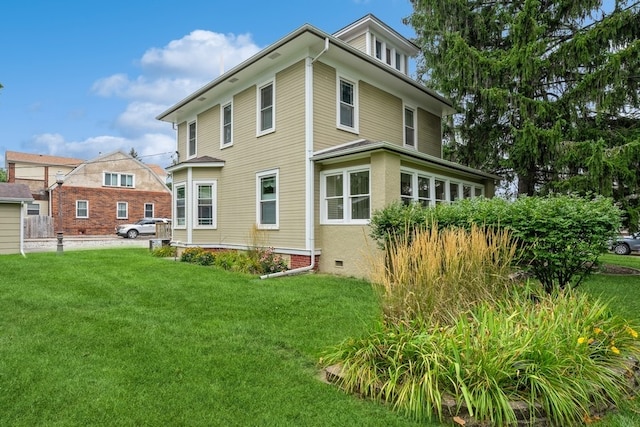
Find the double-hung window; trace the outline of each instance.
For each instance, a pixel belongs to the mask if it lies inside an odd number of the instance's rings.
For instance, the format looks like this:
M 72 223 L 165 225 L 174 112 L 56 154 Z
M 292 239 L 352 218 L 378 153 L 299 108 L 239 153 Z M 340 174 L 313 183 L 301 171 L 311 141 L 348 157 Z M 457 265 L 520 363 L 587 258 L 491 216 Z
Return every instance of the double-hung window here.
M 233 142 L 232 121 L 233 113 L 232 101 L 222 106 L 221 122 L 221 133 L 222 131 L 221 140 L 221 147 L 231 146 Z
M 338 127 L 342 129 L 354 132 L 358 131 L 357 90 L 357 86 L 353 81 L 340 77 L 338 80 Z
M 256 221 L 259 228 L 266 229 L 277 229 L 279 226 L 279 175 L 278 170 L 272 170 L 259 173 L 256 175 L 257 213 Z
M 144 217 L 147 218 L 151 218 L 155 216 L 154 213 L 154 204 L 152 203 L 145 203 L 144 206 Z
M 415 110 L 406 106 L 404 109 L 404 142 L 407 147 L 415 148 L 416 146 L 415 142 L 416 142 L 415 116 Z
M 216 227 L 216 189 L 215 182 L 195 182 L 194 185 L 195 202 L 196 206 L 195 213 L 195 225 L 198 227 Z
M 187 139 L 187 153 L 188 157 L 192 157 L 196 155 L 197 143 L 197 136 L 196 121 L 188 122 Z
M 89 202 L 86 200 L 77 200 L 76 203 L 76 218 L 88 218 L 89 216 Z
M 27 215 L 40 215 L 40 205 L 37 203 L 27 203 Z
M 370 218 L 370 172 L 368 168 L 351 169 L 323 172 L 321 180 L 321 190 L 323 202 L 321 207 L 322 213 L 322 222 L 327 223 L 360 224 L 366 224 Z
M 180 227 L 184 227 L 186 224 L 186 189 L 184 184 L 176 185 L 175 189 L 174 210 L 175 226 Z
M 275 84 L 273 80 L 258 87 L 258 116 L 257 120 L 258 124 L 258 135 L 266 134 L 275 130 Z
M 117 202 L 117 219 L 127 219 L 128 217 L 128 203 L 126 202 Z

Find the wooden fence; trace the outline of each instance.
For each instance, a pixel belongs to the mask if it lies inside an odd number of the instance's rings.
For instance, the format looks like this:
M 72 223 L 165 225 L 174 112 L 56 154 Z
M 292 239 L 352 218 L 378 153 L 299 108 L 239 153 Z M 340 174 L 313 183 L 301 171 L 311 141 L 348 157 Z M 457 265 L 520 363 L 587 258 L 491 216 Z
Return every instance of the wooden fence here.
M 165 223 L 157 223 L 156 226 L 156 238 L 159 239 L 166 240 L 170 240 L 171 238 L 171 224 Z
M 55 237 L 54 228 L 54 218 L 48 216 L 40 215 L 38 216 L 27 216 L 25 219 L 25 229 L 24 238 L 48 238 Z

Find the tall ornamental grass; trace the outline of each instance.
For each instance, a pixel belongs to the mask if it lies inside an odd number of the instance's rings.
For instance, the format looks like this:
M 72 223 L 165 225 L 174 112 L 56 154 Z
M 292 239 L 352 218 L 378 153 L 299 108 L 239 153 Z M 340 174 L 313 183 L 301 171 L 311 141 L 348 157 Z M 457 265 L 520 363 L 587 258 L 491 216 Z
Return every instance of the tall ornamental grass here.
M 499 301 L 513 284 L 510 279 L 511 267 L 517 248 L 508 230 L 484 230 L 473 224 L 469 231 L 462 229 L 440 229 L 435 225 L 424 231 L 415 230 L 387 242 L 386 262 L 375 262 L 374 283 L 381 297 L 386 322 L 395 323 L 421 319 L 429 322 L 448 323 L 480 301 Z
M 459 313 L 452 324 L 439 326 L 419 321 L 380 324 L 379 328 L 364 338 L 347 340 L 325 356 L 324 364 L 341 364 L 342 376 L 337 383 L 346 390 L 391 404 L 393 408 L 419 420 L 464 413 L 463 407 L 477 420 L 499 426 L 514 425 L 519 417 L 511 403 L 518 402 L 525 407 L 529 422 L 544 415 L 555 425 L 579 425 L 593 413 L 613 405 L 618 406 L 631 396 L 626 377 L 630 372 L 630 360 L 640 355 L 637 327 L 612 314 L 606 303 L 575 292 L 566 291 L 555 296 L 543 294 L 535 299 L 525 292 L 515 292 L 499 301 L 479 303 L 466 313 Z M 454 403 L 451 407 L 444 406 L 446 399 Z

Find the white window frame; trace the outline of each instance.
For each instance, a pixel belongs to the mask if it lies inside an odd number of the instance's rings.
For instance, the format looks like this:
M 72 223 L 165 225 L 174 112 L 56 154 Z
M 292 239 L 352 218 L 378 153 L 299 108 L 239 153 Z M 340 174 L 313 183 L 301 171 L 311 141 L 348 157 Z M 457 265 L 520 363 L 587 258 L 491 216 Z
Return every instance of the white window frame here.
M 332 224 L 357 225 L 366 225 L 370 223 L 371 215 L 371 202 L 372 198 L 371 189 L 371 168 L 368 166 L 362 166 L 322 171 L 320 174 L 320 192 L 321 204 L 320 209 L 321 213 L 320 218 L 321 224 L 331 225 Z M 366 219 L 352 219 L 352 201 L 354 197 L 350 192 L 350 188 L 351 174 L 360 172 L 367 172 L 369 175 L 369 186 L 367 195 L 369 199 L 369 217 Z M 328 219 L 328 213 L 326 183 L 326 178 L 334 175 L 342 175 L 343 190 L 342 195 L 343 219 Z
M 40 215 L 40 204 L 38 203 L 32 202 L 28 202 L 25 204 L 26 214 L 29 216 L 33 216 Z
M 256 173 L 256 224 L 258 229 L 269 230 L 275 230 L 279 229 L 279 202 L 280 198 L 279 196 L 281 191 L 280 186 L 279 173 L 279 169 L 273 169 Z M 267 201 L 271 203 L 271 200 L 262 200 L 262 179 L 273 177 L 275 178 L 275 224 L 263 224 L 261 216 L 262 209 L 262 203 Z
M 116 218 L 119 219 L 127 219 L 128 217 L 128 202 L 117 201 L 116 206 Z M 121 205 L 124 205 L 124 215 L 120 215 L 121 208 L 120 210 Z
M 192 186 L 193 201 L 192 211 L 193 229 L 217 229 L 217 180 L 206 180 L 198 181 L 193 181 Z M 200 217 L 199 216 L 199 194 L 198 190 L 200 186 L 211 186 L 211 207 L 212 211 L 211 224 L 199 224 Z
M 173 227 L 177 229 L 185 229 L 187 224 L 187 197 L 186 184 L 183 182 L 179 183 L 176 183 L 174 187 L 173 198 L 173 215 L 174 219 L 173 223 Z M 178 199 L 183 201 L 184 214 L 181 218 L 178 214 Z M 179 189 L 182 189 L 184 193 L 184 199 L 179 199 L 177 197 Z M 181 225 L 180 220 L 182 219 L 183 223 Z
M 257 136 L 265 135 L 271 133 L 275 131 L 276 113 L 276 88 L 275 77 L 268 80 L 257 86 L 256 99 L 257 99 L 256 118 L 256 128 Z M 271 123 L 271 127 L 267 128 L 263 128 L 262 117 L 262 89 L 263 89 L 270 85 L 272 86 Z
M 135 174 L 129 174 L 113 172 L 103 172 L 103 178 L 102 185 L 105 187 L 130 188 L 135 188 Z M 131 185 L 122 185 L 122 180 L 128 177 L 132 178 L 131 179 Z M 109 184 L 107 184 L 107 176 L 109 176 Z M 115 177 L 115 184 L 112 183 Z
M 336 124 L 337 128 L 353 133 L 359 133 L 359 92 L 357 80 L 342 74 L 338 74 L 336 84 Z M 342 103 L 341 92 L 341 86 L 343 81 L 349 84 L 353 87 L 353 105 L 347 104 L 345 105 L 350 105 L 353 109 L 353 126 L 351 127 L 342 123 L 341 116 L 341 109 Z
M 220 108 L 220 149 L 224 148 L 229 147 L 233 145 L 233 100 L 231 100 L 222 104 Z M 229 129 L 229 141 L 227 142 L 225 138 L 226 134 L 225 129 L 226 124 L 225 121 L 225 110 L 228 106 L 230 109 L 230 122 L 228 123 Z
M 76 200 L 76 210 L 75 208 L 76 213 L 75 217 L 78 218 L 89 218 L 89 201 L 87 200 Z M 79 215 L 79 204 L 81 203 L 85 203 L 86 205 L 86 215 Z
M 418 202 L 425 206 L 431 206 L 434 204 L 433 185 L 434 177 L 426 173 L 417 170 L 405 168 L 401 168 L 401 174 L 405 174 L 411 176 L 411 196 L 402 196 L 402 188 L 400 192 L 400 198 L 403 203 L 406 201 L 414 202 Z M 424 179 L 428 180 L 429 186 L 429 197 L 421 197 L 419 189 L 419 179 Z
M 417 115 L 417 109 L 409 105 L 405 104 L 403 107 L 402 118 L 403 116 L 403 145 L 408 148 L 414 149 L 418 149 Z M 408 110 L 412 113 L 413 121 L 413 126 L 411 130 L 413 137 L 413 145 L 408 144 L 407 139 L 407 133 L 409 129 L 406 120 L 406 116 Z
M 144 203 L 143 210 L 144 208 L 144 216 L 148 218 L 152 218 L 155 217 L 155 207 L 153 203 Z M 151 215 L 147 215 L 147 207 L 150 206 L 151 211 Z
M 450 203 L 454 201 L 451 192 L 451 188 L 452 184 L 458 186 L 458 196 L 457 200 L 461 200 L 464 198 L 474 198 L 484 196 L 485 189 L 482 184 L 456 179 L 452 179 L 445 176 L 433 174 L 410 168 L 402 167 L 400 173 L 407 174 L 412 176 L 412 193 L 411 198 L 413 202 L 417 201 L 428 200 L 428 206 L 441 203 Z M 429 179 L 430 190 L 429 191 L 429 198 L 420 198 L 418 188 L 418 179 L 420 177 Z M 437 180 L 443 182 L 444 194 L 443 199 L 436 199 L 435 184 Z M 464 186 L 470 188 L 470 197 L 464 197 Z M 402 202 L 409 197 L 403 196 L 400 188 L 399 197 Z M 478 189 L 480 191 L 480 195 L 475 194 Z
M 188 158 L 194 158 L 197 154 L 197 120 L 196 119 L 187 122 L 186 137 L 186 149 Z M 193 124 L 193 138 L 191 132 L 191 127 Z M 193 151 L 191 144 L 193 140 Z

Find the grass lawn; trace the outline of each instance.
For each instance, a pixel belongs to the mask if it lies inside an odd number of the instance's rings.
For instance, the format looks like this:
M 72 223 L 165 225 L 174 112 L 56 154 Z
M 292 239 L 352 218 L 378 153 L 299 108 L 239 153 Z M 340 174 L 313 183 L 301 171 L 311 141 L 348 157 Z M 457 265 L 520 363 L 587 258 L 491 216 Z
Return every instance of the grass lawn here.
M 363 333 L 378 315 L 370 285 L 358 280 L 312 275 L 268 280 L 152 257 L 146 249 L 105 249 L 89 251 L 66 251 L 62 257 L 52 253 L 34 253 L 25 257 L 0 255 L 0 425 L 23 426 L 54 425 L 165 426 L 170 425 L 199 426 L 406 426 L 415 424 L 377 404 L 348 395 L 318 380 L 317 362 L 323 350 L 345 338 Z
M 152 257 L 146 249 L 105 249 L 90 251 L 67 251 L 62 257 L 53 252 L 0 257 L 0 425 L 23 426 L 53 425 L 60 426 L 96 425 L 275 426 L 411 426 L 417 424 L 377 404 L 345 394 L 318 380 L 317 362 L 323 351 L 345 338 L 362 335 L 379 316 L 373 292 L 367 282 L 321 275 L 308 275 L 262 281 L 254 277 Z M 614 301 L 612 307 L 627 317 L 640 318 L 640 276 L 595 276 L 585 282 L 584 289 Z M 640 406 L 636 403 L 598 425 L 607 426 L 640 426 L 640 417 L 633 412 Z M 607 255 L 603 261 L 629 264 L 640 269 L 640 257 Z

